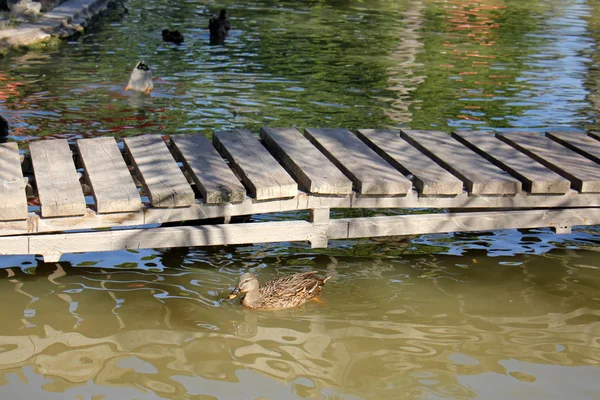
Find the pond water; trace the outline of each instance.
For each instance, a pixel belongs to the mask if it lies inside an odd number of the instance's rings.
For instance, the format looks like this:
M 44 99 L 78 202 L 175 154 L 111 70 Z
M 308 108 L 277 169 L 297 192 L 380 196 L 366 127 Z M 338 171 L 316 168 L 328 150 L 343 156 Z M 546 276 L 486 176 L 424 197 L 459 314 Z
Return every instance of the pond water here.
M 544 229 L 426 235 L 407 240 L 397 238 L 331 242 L 329 249 L 313 250 L 303 243 L 64 255 L 60 263 L 47 264 L 34 257 L 0 257 L 0 319 L 0 398 L 73 399 L 596 399 L 600 390 L 600 230 L 589 226 L 559 237 Z M 0 58 L 0 113 L 10 121 L 11 139 L 21 143 L 42 136 L 68 137 L 200 132 L 242 127 L 257 131 L 260 126 L 379 128 L 517 130 L 596 129 L 600 97 L 597 45 L 600 38 L 600 2 L 578 0 L 514 1 L 355 0 L 215 2 L 128 0 L 129 13 L 112 12 L 95 22 L 82 37 L 44 49 Z M 241 272 L 253 271 L 263 280 L 309 269 L 333 274 L 321 297 L 324 304 L 311 303 L 297 309 L 262 313 L 249 311 L 225 299 Z M 131 70 L 140 58 L 152 67 L 156 86 L 150 97 L 123 91 Z M 227 6 L 233 29 L 224 46 L 210 46 L 206 27 L 209 14 Z M 178 47 L 161 41 L 161 30 L 168 27 L 182 31 L 186 41 Z

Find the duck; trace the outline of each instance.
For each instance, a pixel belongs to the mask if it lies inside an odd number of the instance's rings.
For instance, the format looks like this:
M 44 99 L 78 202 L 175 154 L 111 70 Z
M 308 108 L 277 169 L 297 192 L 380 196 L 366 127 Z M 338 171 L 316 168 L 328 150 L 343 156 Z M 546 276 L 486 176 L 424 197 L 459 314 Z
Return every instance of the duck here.
M 162 36 L 163 40 L 167 42 L 171 42 L 177 44 L 184 42 L 184 38 L 182 34 L 177 30 L 171 31 L 167 29 L 163 29 L 165 30 L 162 30 Z
M 241 293 L 245 294 L 241 301 L 242 305 L 248 308 L 258 310 L 277 310 L 290 308 L 299 306 L 311 300 L 316 300 L 323 286 L 331 277 L 331 275 L 321 276 L 316 271 L 309 271 L 287 276 L 281 277 L 268 281 L 261 285 L 255 275 L 251 273 L 245 273 L 241 275 L 235 288 L 228 297 L 228 299 L 235 299 Z
M 220 15 L 213 14 L 209 20 L 210 42 L 213 45 L 220 45 L 224 44 L 225 39 L 228 35 L 228 33 L 231 28 L 227 15 L 227 9 L 222 9 L 219 14 Z
M 150 69 L 147 64 L 143 61 L 139 61 L 131 73 L 130 78 L 125 90 L 131 90 L 139 92 L 143 92 L 149 94 L 153 87 L 152 77 L 152 73 Z
M 8 122 L 4 117 L 0 116 L 0 144 L 6 142 L 9 134 L 9 126 Z

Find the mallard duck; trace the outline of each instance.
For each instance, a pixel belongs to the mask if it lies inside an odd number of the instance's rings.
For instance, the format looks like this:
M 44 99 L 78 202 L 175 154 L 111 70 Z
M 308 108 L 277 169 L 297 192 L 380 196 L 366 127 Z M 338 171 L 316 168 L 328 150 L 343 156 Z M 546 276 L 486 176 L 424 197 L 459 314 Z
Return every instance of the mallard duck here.
M 177 44 L 184 42 L 184 38 L 182 34 L 177 30 L 171 31 L 165 28 L 162 32 L 162 37 L 164 41 L 171 42 Z
M 242 305 L 251 309 L 274 310 L 289 308 L 298 306 L 318 296 L 322 286 L 331 278 L 330 274 L 324 277 L 318 275 L 317 271 L 300 273 L 293 275 L 276 278 L 261 285 L 255 275 L 251 273 L 245 273 L 241 275 L 236 287 L 228 297 L 229 299 L 233 299 L 237 297 L 239 293 L 246 293 L 242 300 Z
M 130 78 L 125 90 L 133 90 L 133 91 L 149 93 L 153 89 L 152 74 L 150 69 L 147 64 L 143 61 L 139 61 L 138 63 L 131 73 Z

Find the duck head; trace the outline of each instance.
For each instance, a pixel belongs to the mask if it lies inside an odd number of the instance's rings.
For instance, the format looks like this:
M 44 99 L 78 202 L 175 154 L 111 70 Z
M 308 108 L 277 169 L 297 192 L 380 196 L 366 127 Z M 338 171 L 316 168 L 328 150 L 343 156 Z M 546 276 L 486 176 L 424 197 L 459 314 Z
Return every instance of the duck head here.
M 228 299 L 235 299 L 239 293 L 246 293 L 255 290 L 259 289 L 259 283 L 257 278 L 251 273 L 245 273 L 241 275 L 235 288 L 228 297 Z
M 151 70 L 150 69 L 147 64 L 143 61 L 139 61 L 136 66 L 135 68 L 138 70 L 147 71 Z

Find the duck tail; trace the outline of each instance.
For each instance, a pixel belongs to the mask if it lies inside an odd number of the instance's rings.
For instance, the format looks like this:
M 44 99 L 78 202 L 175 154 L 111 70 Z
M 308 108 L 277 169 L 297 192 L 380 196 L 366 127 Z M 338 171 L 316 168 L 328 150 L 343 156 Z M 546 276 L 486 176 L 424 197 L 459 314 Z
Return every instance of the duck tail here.
M 322 283 L 323 284 L 324 284 L 333 276 L 331 275 L 327 275 L 323 278 Z

